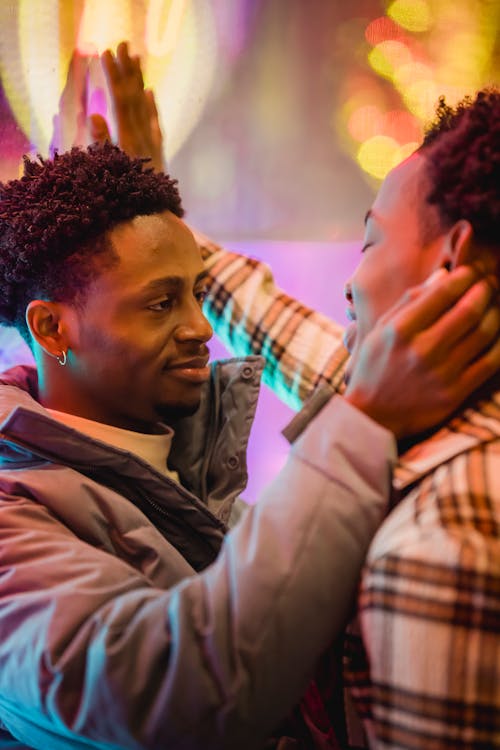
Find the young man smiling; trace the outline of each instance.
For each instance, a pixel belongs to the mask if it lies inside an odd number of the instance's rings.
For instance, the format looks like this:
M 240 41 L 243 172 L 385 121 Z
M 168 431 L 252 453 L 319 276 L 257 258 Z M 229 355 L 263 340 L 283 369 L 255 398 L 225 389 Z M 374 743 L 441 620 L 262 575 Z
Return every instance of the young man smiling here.
M 74 299 L 60 301 L 32 300 L 27 304 L 27 324 L 39 346 L 35 348 L 39 372 L 50 370 L 50 377 L 43 377 L 39 390 L 39 402 L 60 411 L 117 427 L 142 432 L 153 432 L 160 416 L 169 424 L 174 414 L 195 411 L 199 404 L 201 388 L 209 377 L 207 341 L 212 337 L 211 327 L 202 312 L 207 274 L 192 235 L 183 222 L 170 209 L 152 215 L 136 216 L 113 227 L 109 233 L 110 259 L 103 260 L 107 273 L 98 274 L 80 295 L 85 297 L 85 315 L 75 314 Z M 65 368 L 60 368 L 61 357 L 65 358 Z

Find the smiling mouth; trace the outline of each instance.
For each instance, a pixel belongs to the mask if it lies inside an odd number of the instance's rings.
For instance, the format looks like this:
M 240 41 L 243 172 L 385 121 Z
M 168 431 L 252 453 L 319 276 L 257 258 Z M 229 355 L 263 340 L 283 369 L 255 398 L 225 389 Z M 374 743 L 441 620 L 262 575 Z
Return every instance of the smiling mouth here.
M 199 357 L 169 365 L 165 368 L 165 372 L 169 372 L 169 375 L 178 379 L 195 383 L 202 383 L 209 379 L 210 373 L 210 367 L 208 364 L 208 355 L 203 357 Z

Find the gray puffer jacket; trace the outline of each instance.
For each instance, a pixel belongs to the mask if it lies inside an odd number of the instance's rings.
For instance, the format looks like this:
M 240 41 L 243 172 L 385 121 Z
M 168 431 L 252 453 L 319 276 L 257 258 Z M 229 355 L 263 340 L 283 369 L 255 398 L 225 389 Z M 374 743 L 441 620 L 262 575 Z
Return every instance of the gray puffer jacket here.
M 152 750 L 186 748 L 257 748 L 299 696 L 319 655 L 341 628 L 348 613 L 364 553 L 384 511 L 394 447 L 391 435 L 338 399 L 325 408 L 295 444 L 289 462 L 257 507 L 248 512 L 234 531 L 226 535 L 232 505 L 246 482 L 245 448 L 255 408 L 262 365 L 260 358 L 216 364 L 199 412 L 178 424 L 170 463 L 179 473 L 185 490 L 135 456 L 93 440 L 57 422 L 36 402 L 36 372 L 20 367 L 3 376 L 0 393 L 0 726 L 27 745 L 42 750 L 77 748 Z M 332 435 L 346 433 L 346 417 L 360 432 L 351 446 Z M 364 435 L 371 449 L 360 458 Z

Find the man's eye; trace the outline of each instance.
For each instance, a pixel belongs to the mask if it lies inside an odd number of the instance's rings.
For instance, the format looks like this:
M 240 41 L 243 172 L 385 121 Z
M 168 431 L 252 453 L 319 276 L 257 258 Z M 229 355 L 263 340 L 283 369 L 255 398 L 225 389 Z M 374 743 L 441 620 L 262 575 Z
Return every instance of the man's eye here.
M 162 312 L 171 308 L 172 302 L 171 298 L 166 298 L 153 304 L 148 306 L 148 309 L 153 311 Z
M 195 296 L 201 307 L 203 304 L 207 297 L 208 291 L 204 289 L 197 292 L 195 292 Z
M 365 243 L 361 249 L 361 253 L 363 254 L 368 248 L 372 246 L 373 243 L 371 242 L 367 242 L 369 243 Z

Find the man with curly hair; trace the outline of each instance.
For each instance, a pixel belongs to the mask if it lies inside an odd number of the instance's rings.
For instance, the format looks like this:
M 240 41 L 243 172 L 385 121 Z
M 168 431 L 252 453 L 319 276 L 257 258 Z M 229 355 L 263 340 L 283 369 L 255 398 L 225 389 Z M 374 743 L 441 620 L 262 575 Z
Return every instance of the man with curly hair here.
M 383 323 L 370 335 L 363 355 L 370 358 L 384 351 L 388 366 L 369 377 L 354 372 L 345 396 L 332 399 L 295 443 L 288 463 L 260 501 L 232 530 L 236 500 L 246 482 L 245 448 L 256 403 L 262 362 L 259 356 L 208 365 L 209 324 L 202 313 L 207 273 L 193 236 L 181 219 L 183 211 L 175 182 L 107 143 L 36 161 L 25 160 L 25 176 L 0 186 L 0 322 L 18 327 L 32 347 L 37 367 L 15 367 L 0 378 L 0 740 L 13 737 L 30 748 L 258 748 L 300 697 L 322 652 L 345 626 L 367 546 L 388 504 L 390 467 L 395 457 L 394 436 L 407 435 L 411 424 L 421 425 L 421 401 L 407 396 L 405 414 L 388 398 L 395 373 L 405 369 L 416 390 L 427 390 L 427 427 L 464 397 L 471 385 L 465 360 L 462 385 L 436 394 L 430 384 L 450 381 L 441 375 L 443 341 L 463 330 L 463 311 L 473 306 L 474 327 L 481 321 L 489 290 L 467 269 L 416 290 L 412 304 L 395 310 L 388 323 L 405 332 L 404 340 L 389 346 Z M 488 324 L 484 345 L 498 329 Z M 483 357 L 484 378 L 491 364 Z

